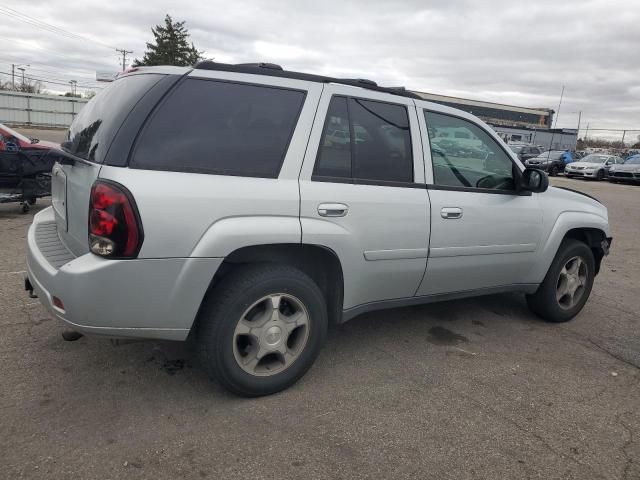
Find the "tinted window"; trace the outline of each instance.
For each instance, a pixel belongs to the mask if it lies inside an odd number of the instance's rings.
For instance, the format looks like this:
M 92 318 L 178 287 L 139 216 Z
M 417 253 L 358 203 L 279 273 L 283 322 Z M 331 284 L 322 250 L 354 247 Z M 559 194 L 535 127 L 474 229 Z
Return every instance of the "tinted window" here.
M 331 101 L 326 117 L 323 136 L 319 149 L 318 156 L 314 169 L 314 175 L 344 178 L 351 178 L 351 144 L 350 140 L 351 132 L 348 118 L 347 99 L 343 97 L 334 97 Z
M 357 99 L 347 99 L 343 97 L 334 97 L 331 101 L 313 175 L 383 181 L 413 182 L 413 162 L 408 115 L 406 107 L 379 102 Z
M 434 183 L 441 186 L 510 190 L 514 189 L 513 170 L 513 163 L 504 151 L 491 136 L 482 129 L 469 121 L 447 115 L 424 111 L 431 147 Z M 466 138 L 458 137 L 452 132 L 464 131 L 468 135 Z
M 359 179 L 408 182 L 413 182 L 413 161 L 407 108 L 403 106 L 350 98 L 349 105 L 354 142 L 353 147 L 353 177 Z
M 86 104 L 73 122 L 68 133 L 69 144 L 65 145 L 66 149 L 75 155 L 84 159 L 101 163 L 117 130 L 138 100 L 154 85 L 161 79 L 164 75 L 148 74 L 126 76 L 110 84 Z
M 179 86 L 159 108 L 144 129 L 135 149 L 132 166 L 138 168 L 230 175 L 277 178 L 304 99 L 304 92 L 278 88 L 196 79 L 188 79 Z

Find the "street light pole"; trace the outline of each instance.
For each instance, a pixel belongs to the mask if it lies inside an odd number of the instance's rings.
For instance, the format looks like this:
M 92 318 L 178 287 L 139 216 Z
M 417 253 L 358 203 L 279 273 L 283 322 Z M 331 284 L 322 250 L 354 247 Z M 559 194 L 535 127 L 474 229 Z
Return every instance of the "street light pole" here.
M 12 71 L 11 75 L 12 79 L 12 90 L 15 90 L 15 70 L 16 68 L 21 69 L 18 67 L 30 67 L 30 65 L 28 64 L 12 64 Z M 24 70 L 23 72 L 23 85 L 24 83 Z
M 25 68 L 21 67 L 19 67 L 18 70 L 20 70 L 22 73 L 22 78 L 21 87 L 24 91 L 25 81 Z

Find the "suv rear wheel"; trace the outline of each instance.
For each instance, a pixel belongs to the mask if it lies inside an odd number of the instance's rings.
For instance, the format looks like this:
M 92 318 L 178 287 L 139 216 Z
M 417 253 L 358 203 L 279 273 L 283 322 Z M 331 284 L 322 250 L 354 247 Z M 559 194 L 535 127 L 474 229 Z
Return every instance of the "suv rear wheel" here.
M 593 252 L 585 243 L 572 239 L 566 239 L 561 245 L 544 280 L 535 293 L 526 297 L 529 308 L 540 317 L 551 322 L 564 322 L 570 320 L 581 311 L 589 296 L 592 288 L 595 274 L 595 263 Z
M 258 396 L 271 394 L 289 387 L 305 374 L 316 359 L 326 335 L 328 321 L 325 299 L 317 285 L 304 273 L 290 266 L 266 264 L 242 267 L 226 276 L 219 286 L 207 298 L 200 314 L 196 337 L 200 359 L 209 374 L 231 392 L 244 396 Z

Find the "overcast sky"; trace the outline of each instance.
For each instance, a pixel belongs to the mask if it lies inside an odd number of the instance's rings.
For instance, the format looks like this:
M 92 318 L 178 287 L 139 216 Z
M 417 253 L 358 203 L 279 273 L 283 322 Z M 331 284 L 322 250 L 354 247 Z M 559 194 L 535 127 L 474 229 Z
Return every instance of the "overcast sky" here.
M 369 78 L 383 85 L 402 85 L 415 90 L 525 106 L 557 109 L 562 84 L 567 88 L 557 126 L 576 128 L 579 110 L 583 110 L 582 128 L 640 128 L 640 2 L 636 0 L 531 0 L 524 2 L 509 0 L 351 1 L 237 1 L 65 0 L 0 0 L 0 39 L 4 47 L 0 55 L 0 72 L 11 72 L 11 63 L 30 63 L 25 73 L 65 83 L 75 78 L 79 85 L 95 85 L 95 70 L 119 70 L 119 57 L 109 46 L 134 50 L 133 58 L 143 56 L 146 41 L 151 40 L 150 26 L 163 22 L 166 13 L 186 22 L 196 47 L 217 60 L 227 62 L 267 61 L 281 64 L 288 69 L 340 76 Z M 25 23 L 1 11 L 4 6 L 100 43 L 66 37 Z M 47 89 L 65 91 L 64 85 L 47 84 Z

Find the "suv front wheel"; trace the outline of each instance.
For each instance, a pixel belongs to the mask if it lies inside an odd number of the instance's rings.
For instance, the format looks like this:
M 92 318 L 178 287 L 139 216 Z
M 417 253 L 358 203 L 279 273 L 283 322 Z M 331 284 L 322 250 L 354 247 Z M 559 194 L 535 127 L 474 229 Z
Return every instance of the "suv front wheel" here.
M 551 322 L 564 322 L 570 320 L 582 310 L 590 294 L 593 285 L 595 274 L 595 262 L 593 252 L 585 243 L 572 239 L 566 239 L 562 243 L 550 267 L 544 280 L 535 293 L 526 297 L 529 308 L 540 317 Z
M 206 299 L 199 317 L 196 335 L 200 360 L 210 375 L 233 393 L 244 396 L 258 396 L 271 394 L 287 388 L 303 376 L 315 361 L 326 335 L 328 321 L 326 303 L 321 291 L 312 279 L 299 270 L 285 265 L 261 264 L 241 267 L 227 275 Z

